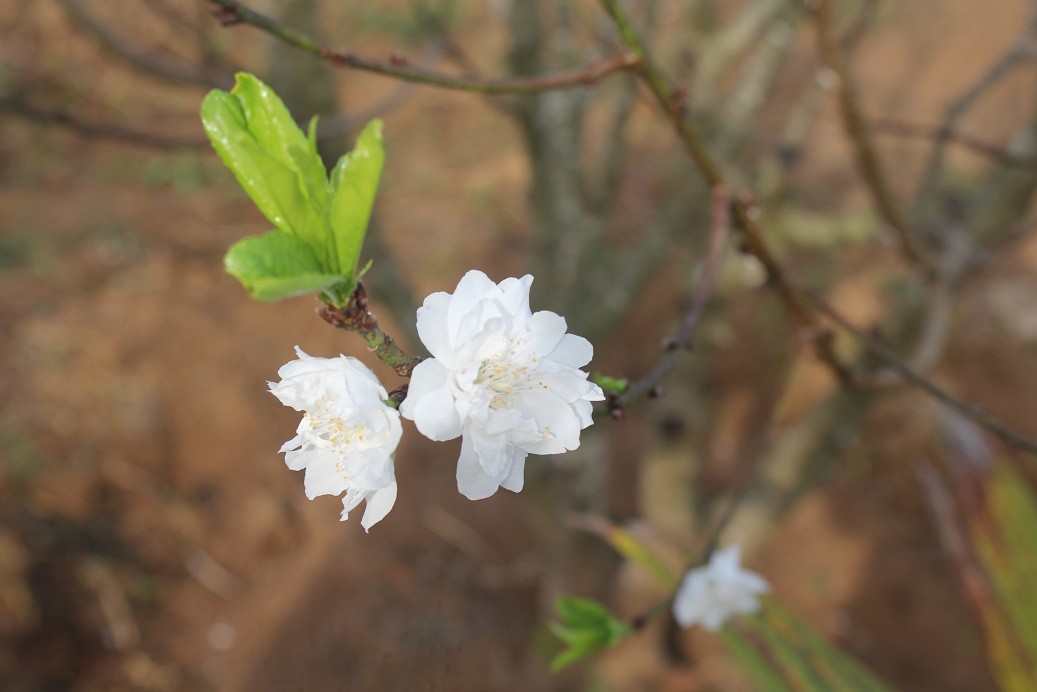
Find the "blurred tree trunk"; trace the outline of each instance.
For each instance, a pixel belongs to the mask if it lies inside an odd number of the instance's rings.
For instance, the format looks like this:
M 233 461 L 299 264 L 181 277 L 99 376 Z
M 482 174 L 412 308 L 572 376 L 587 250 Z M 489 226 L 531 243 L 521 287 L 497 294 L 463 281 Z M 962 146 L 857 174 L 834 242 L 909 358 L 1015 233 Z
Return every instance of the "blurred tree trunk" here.
M 589 208 L 585 192 L 585 175 L 581 145 L 586 95 L 581 88 L 536 93 L 519 100 L 513 110 L 524 136 L 532 170 L 531 204 L 535 221 L 534 268 L 541 286 L 540 295 L 551 296 L 556 303 L 550 306 L 566 315 L 577 331 L 586 332 L 591 325 L 584 324 L 580 315 L 569 313 L 570 297 L 588 288 L 580 281 L 589 247 L 601 239 L 601 222 Z M 552 3 L 534 0 L 512 3 L 509 22 L 512 44 L 508 60 L 515 75 L 526 76 L 575 65 L 581 61 L 572 44 L 564 3 L 557 3 L 552 31 L 545 32 L 543 18 Z

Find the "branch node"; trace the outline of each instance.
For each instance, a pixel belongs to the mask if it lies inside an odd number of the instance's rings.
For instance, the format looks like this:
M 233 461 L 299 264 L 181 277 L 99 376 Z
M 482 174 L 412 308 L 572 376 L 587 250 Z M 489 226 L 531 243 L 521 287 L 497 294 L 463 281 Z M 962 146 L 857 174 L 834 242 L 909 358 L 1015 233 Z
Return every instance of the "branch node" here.
M 212 9 L 212 14 L 222 27 L 230 27 L 244 23 L 244 19 L 236 8 L 220 7 L 216 7 Z

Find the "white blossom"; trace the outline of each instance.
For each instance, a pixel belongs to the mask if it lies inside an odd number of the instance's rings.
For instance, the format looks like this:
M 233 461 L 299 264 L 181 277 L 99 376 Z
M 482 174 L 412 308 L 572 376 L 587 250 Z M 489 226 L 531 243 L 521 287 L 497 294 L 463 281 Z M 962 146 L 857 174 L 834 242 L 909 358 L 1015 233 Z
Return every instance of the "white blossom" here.
M 591 425 L 592 402 L 604 399 L 603 393 L 580 368 L 590 361 L 594 352 L 587 339 L 567 333 L 565 319 L 550 311 L 530 312 L 529 290 L 533 277 L 509 278 L 497 284 L 481 272 L 472 270 L 463 276 L 453 294 L 438 292 L 428 296 L 417 312 L 417 328 L 421 339 L 433 357 L 420 363 L 412 374 L 408 395 L 400 409 L 403 416 L 414 421 L 419 431 L 432 440 L 443 441 L 463 436 L 457 472 L 458 490 L 472 501 L 489 497 L 500 487 L 516 492 L 522 489 L 526 454 L 558 454 L 579 447 L 581 430 Z
M 713 553 L 707 565 L 692 569 L 686 574 L 675 598 L 673 608 L 674 617 L 681 626 L 688 627 L 698 624 L 710 631 L 718 631 L 732 616 L 757 612 L 759 608 L 759 595 L 769 592 L 769 584 L 756 573 L 739 568 L 741 547 L 733 545 Z
M 370 369 L 356 358 L 341 356 L 330 359 L 309 356 L 296 346 L 297 358 L 278 370 L 281 381 L 268 383 L 270 390 L 283 404 L 305 413 L 294 437 L 281 447 L 288 469 L 305 470 L 304 487 L 309 500 L 321 495 L 338 495 L 344 492 L 342 520 L 362 501 L 367 501 L 361 524 L 366 530 L 386 516 L 393 506 L 397 495 L 393 456 L 402 434 L 399 412 L 386 404 L 387 392 Z

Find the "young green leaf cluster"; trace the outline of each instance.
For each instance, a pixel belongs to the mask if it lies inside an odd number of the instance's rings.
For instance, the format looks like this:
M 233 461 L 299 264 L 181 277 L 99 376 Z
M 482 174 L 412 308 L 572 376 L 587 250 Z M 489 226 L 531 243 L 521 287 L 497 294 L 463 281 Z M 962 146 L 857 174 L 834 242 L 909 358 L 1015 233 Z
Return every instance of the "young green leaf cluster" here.
M 556 602 L 556 609 L 560 622 L 550 623 L 550 629 L 568 647 L 555 657 L 551 664 L 552 670 L 556 672 L 599 650 L 613 646 L 632 633 L 631 626 L 614 615 L 604 606 L 597 601 L 561 595 Z
M 311 120 L 308 134 L 303 133 L 285 105 L 272 89 L 251 74 L 239 73 L 232 91 L 214 90 L 207 95 L 200 110 L 204 128 L 216 152 L 275 230 L 242 239 L 231 247 L 225 258 L 226 269 L 258 300 L 273 300 L 320 291 L 325 301 L 339 307 L 346 303 L 355 287 L 357 263 L 370 217 L 384 161 L 381 120 L 370 121 L 358 138 L 354 150 L 340 159 L 329 176 L 316 148 L 316 119 Z

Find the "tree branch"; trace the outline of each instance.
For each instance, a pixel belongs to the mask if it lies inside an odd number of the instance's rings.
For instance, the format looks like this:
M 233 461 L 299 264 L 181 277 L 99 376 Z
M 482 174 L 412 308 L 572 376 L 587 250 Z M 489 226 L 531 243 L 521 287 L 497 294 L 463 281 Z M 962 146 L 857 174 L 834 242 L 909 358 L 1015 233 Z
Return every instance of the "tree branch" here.
M 337 67 L 361 70 L 393 78 L 440 88 L 490 94 L 529 93 L 591 85 L 612 73 L 639 69 L 639 59 L 634 55 L 625 53 L 592 62 L 578 69 L 561 71 L 530 77 L 488 79 L 460 77 L 409 66 L 404 60 L 379 61 L 344 50 L 321 45 L 311 37 L 247 7 L 236 0 L 208 0 L 218 6 L 217 17 L 226 26 L 242 23 L 250 25 L 274 36 L 288 44 L 325 60 Z
M 1037 441 L 1034 441 L 1011 429 L 980 409 L 956 398 L 917 372 L 904 362 L 887 346 L 874 337 L 855 326 L 832 306 L 819 296 L 813 296 L 814 301 L 820 311 L 858 339 L 870 352 L 885 362 L 905 379 L 960 414 L 994 433 L 1004 441 L 1017 448 L 1037 454 Z
M 212 70 L 194 65 L 164 61 L 146 52 L 134 48 L 128 45 L 108 27 L 94 16 L 77 0 L 59 0 L 61 4 L 71 19 L 92 34 L 107 51 L 144 72 L 167 81 L 197 87 L 223 87 L 231 81 L 228 74 L 218 70 Z
M 727 242 L 730 228 L 729 199 L 725 188 L 719 186 L 713 189 L 712 220 L 709 243 L 696 290 L 677 333 L 666 342 L 667 352 L 655 367 L 644 377 L 628 386 L 623 394 L 607 402 L 611 412 L 615 415 L 631 402 L 655 389 L 674 366 L 682 350 L 691 348 L 693 335 L 711 295 Z
M 912 230 L 892 193 L 872 140 L 869 127 L 861 109 L 855 85 L 836 36 L 833 24 L 831 0 L 818 0 L 816 19 L 820 49 L 825 62 L 838 78 L 838 91 L 844 127 L 855 148 L 861 172 L 883 219 L 896 232 L 902 255 L 913 263 L 927 268 L 929 262 L 915 241 Z
M 920 125 L 889 118 L 880 118 L 871 120 L 876 133 L 893 136 L 921 139 L 927 139 L 957 144 L 1007 167 L 1030 168 L 1037 168 L 1037 157 L 1020 157 L 996 145 L 957 131 L 946 125 Z
M 339 308 L 326 304 L 318 309 L 319 316 L 334 327 L 358 333 L 365 341 L 368 347 L 382 362 L 391 367 L 401 376 L 409 377 L 415 366 L 424 359 L 418 356 L 412 356 L 404 352 L 389 335 L 382 331 L 375 316 L 368 310 L 368 295 L 362 282 L 358 284 L 350 301 L 346 306 Z
M 760 210 L 750 196 L 743 194 L 734 198 L 732 209 L 736 229 L 742 237 L 743 249 L 757 258 L 764 267 L 770 285 L 796 324 L 810 332 L 818 357 L 828 365 L 843 384 L 852 384 L 852 374 L 841 364 L 834 351 L 830 332 L 825 329 L 801 292 L 788 278 L 763 239 L 759 226 Z M 625 47 L 640 60 L 641 68 L 638 73 L 649 88 L 667 116 L 687 153 L 698 167 L 712 191 L 725 187 L 725 181 L 719 165 L 707 149 L 697 129 L 685 116 L 684 96 L 673 88 L 650 56 L 618 0 L 601 0 L 603 7 L 613 20 Z
M 0 111 L 8 113 L 35 125 L 56 126 L 66 129 L 79 136 L 87 138 L 114 140 L 134 145 L 163 150 L 194 149 L 207 148 L 211 145 L 204 139 L 180 138 L 125 128 L 116 124 L 84 122 L 68 112 L 41 109 L 16 96 L 0 97 Z
M 1037 35 L 1037 10 L 1033 10 L 1027 26 L 1009 49 L 1001 56 L 968 88 L 948 106 L 940 129 L 943 135 L 935 142 L 924 172 L 918 195 L 918 199 L 925 199 L 934 191 L 943 169 L 946 147 L 951 140 L 950 134 L 963 116 L 1025 56 L 1033 54 L 1035 39 Z

